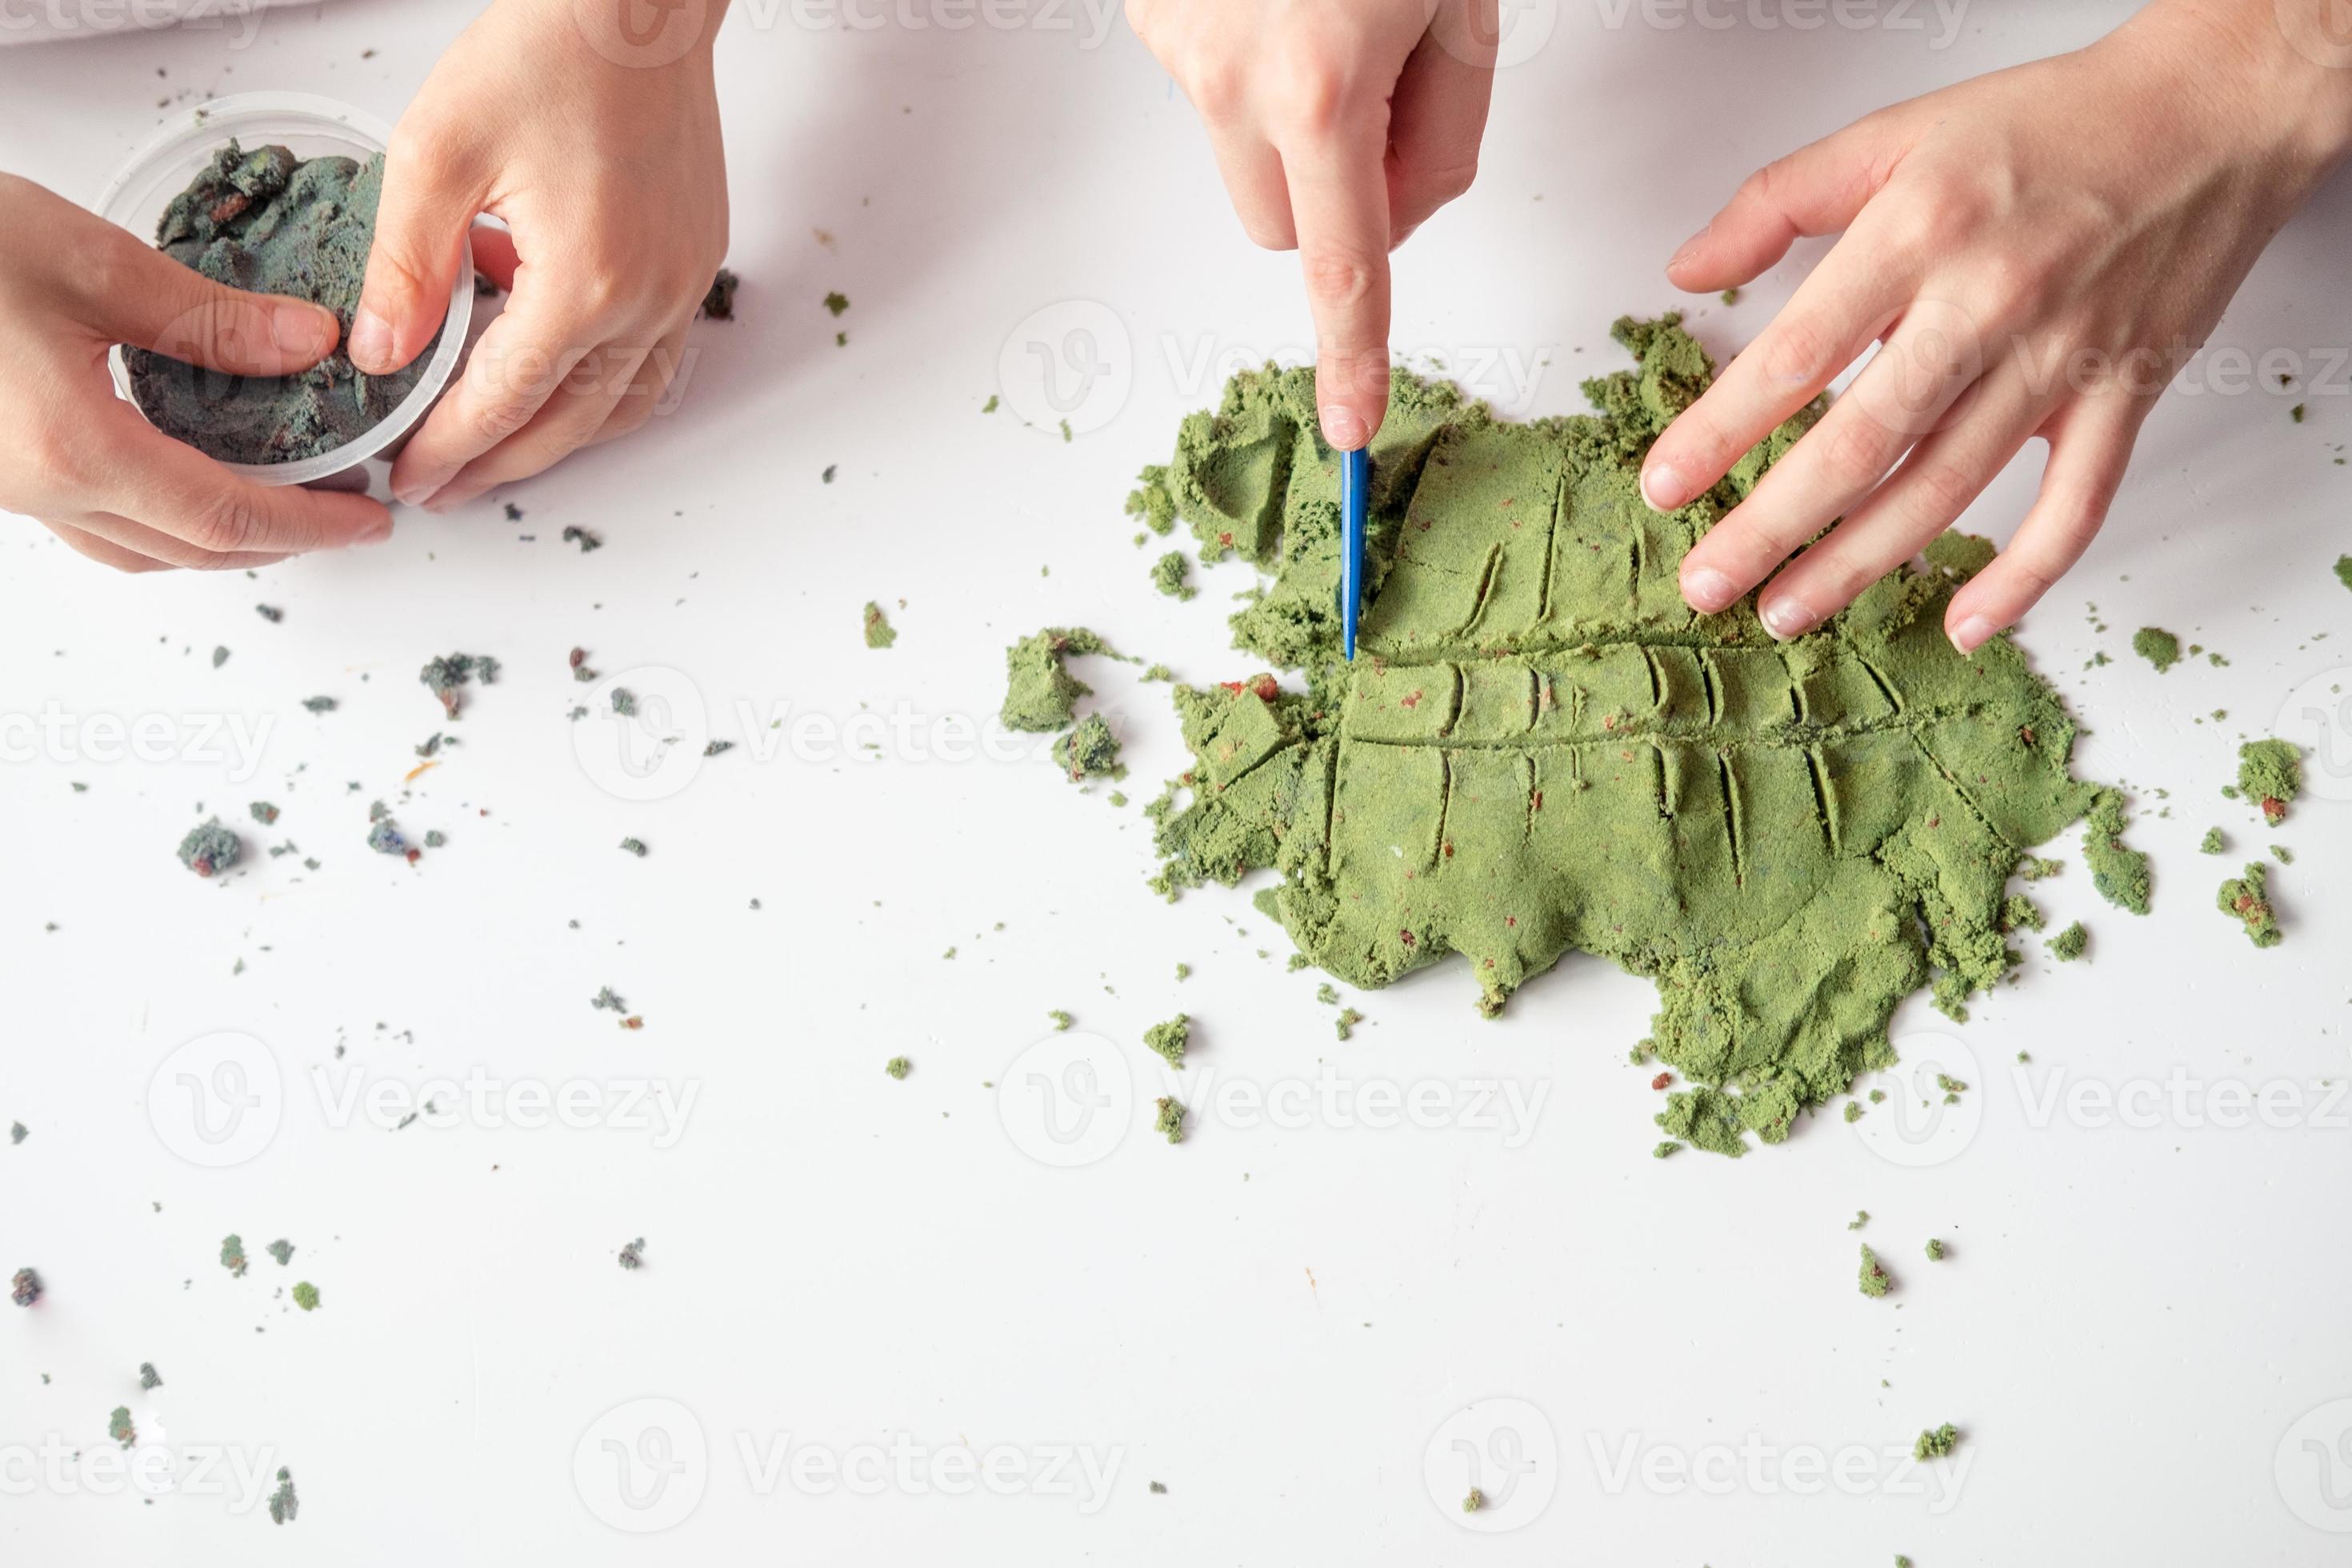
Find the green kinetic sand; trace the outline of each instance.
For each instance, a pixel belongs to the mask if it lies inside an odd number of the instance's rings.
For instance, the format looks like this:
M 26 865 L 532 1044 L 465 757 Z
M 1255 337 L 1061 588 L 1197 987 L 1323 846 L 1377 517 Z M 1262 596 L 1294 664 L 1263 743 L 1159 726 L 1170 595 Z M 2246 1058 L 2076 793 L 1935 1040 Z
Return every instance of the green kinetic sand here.
M 2288 807 L 2300 793 L 2302 782 L 2301 749 L 2293 742 L 2273 739 L 2247 742 L 2241 747 L 2238 794 L 2259 805 L 2268 822 L 2274 826 L 2284 819 Z
M 1953 1013 L 2016 962 L 2001 938 L 2005 885 L 2026 854 L 2103 803 L 2093 863 L 2103 893 L 2144 909 L 2147 868 L 2121 861 L 2122 799 L 2070 775 L 2074 721 L 2005 637 L 1962 659 L 1941 632 L 1950 595 L 1992 556 L 1984 541 L 1948 534 L 1811 636 L 1775 644 L 1748 601 L 1712 617 L 1690 610 L 1676 586 L 1681 557 L 1811 426 L 1818 405 L 1787 423 L 1706 497 L 1662 517 L 1639 499 L 1638 463 L 1657 432 L 1705 389 L 1713 365 L 1671 316 L 1615 329 L 1641 366 L 1587 384 L 1599 416 L 1508 424 L 1450 387 L 1397 371 L 1373 457 L 1368 610 L 1356 664 L 1339 660 L 1338 463 L 1319 437 L 1311 371 L 1268 368 L 1235 377 L 1217 411 L 1189 416 L 1170 465 L 1147 469 L 1129 513 L 1186 521 L 1211 559 L 1236 552 L 1273 576 L 1232 619 L 1240 648 L 1306 677 L 1303 695 L 1265 676 L 1175 692 L 1193 766 L 1154 807 L 1165 894 L 1272 868 L 1282 879 L 1258 897 L 1310 960 L 1352 985 L 1378 988 L 1458 952 L 1475 974 L 1485 1013 L 1573 950 L 1593 952 L 1658 983 L 1654 1053 L 1689 1081 L 1660 1119 L 1667 1133 L 1726 1153 L 1786 1137 L 1797 1115 L 1894 1060 L 1886 1026 L 1898 1003 L 1925 985 Z M 1011 649 L 1007 714 L 1069 721 L 1060 654 L 1078 634 L 1048 632 Z
M 174 259 L 218 282 L 250 291 L 294 296 L 328 307 L 347 333 L 363 279 L 383 177 L 380 155 L 364 163 L 332 156 L 299 161 L 284 146 L 265 146 L 247 153 L 233 140 L 167 208 L 158 226 L 157 245 Z M 284 377 L 232 377 L 140 348 L 124 350 L 134 399 L 156 427 L 221 460 L 255 465 L 296 460 L 331 451 L 382 423 L 413 391 L 434 351 L 430 343 L 409 364 L 386 376 L 359 373 L 340 347 L 311 369 Z
M 2284 939 L 2267 893 L 2267 866 L 2260 861 L 2247 864 L 2242 878 L 2226 880 L 2220 889 L 2217 900 L 2218 910 L 2242 921 L 2251 941 L 2258 949 L 2276 946 Z

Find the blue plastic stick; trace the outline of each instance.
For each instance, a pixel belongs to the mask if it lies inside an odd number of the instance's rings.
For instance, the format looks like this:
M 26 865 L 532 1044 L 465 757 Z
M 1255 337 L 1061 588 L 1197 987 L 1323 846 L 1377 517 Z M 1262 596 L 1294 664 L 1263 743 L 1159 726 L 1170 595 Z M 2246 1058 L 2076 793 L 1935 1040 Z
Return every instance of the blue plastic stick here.
M 1355 656 L 1364 589 L 1365 555 L 1370 480 L 1370 457 L 1365 447 L 1341 453 L 1340 484 L 1343 533 L 1339 594 L 1345 658 L 1351 662 Z

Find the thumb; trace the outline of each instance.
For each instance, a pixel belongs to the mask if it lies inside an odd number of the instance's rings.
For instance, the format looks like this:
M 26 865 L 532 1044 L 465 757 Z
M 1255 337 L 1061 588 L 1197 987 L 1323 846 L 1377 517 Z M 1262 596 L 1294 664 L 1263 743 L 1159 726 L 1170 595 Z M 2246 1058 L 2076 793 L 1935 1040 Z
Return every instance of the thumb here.
M 340 337 L 340 323 L 331 310 L 301 300 L 235 289 L 209 279 L 123 230 L 108 226 L 107 254 L 83 274 L 94 283 L 87 297 L 89 324 L 119 342 L 155 351 L 174 359 L 232 375 L 272 376 L 294 374 L 315 364 L 333 350 Z
M 409 363 L 422 352 L 443 324 L 465 235 L 478 209 L 483 192 L 460 151 L 444 144 L 406 140 L 396 132 L 385 163 L 370 258 L 349 338 L 349 357 L 362 373 L 384 375 Z

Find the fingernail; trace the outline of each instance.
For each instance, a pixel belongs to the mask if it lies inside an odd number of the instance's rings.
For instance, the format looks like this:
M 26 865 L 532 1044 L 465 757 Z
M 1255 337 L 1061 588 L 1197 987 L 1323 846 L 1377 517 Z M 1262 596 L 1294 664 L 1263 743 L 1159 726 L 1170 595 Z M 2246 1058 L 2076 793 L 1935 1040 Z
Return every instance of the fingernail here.
M 395 483 L 393 487 L 394 498 L 400 503 L 414 506 L 421 506 L 429 499 L 439 482 L 411 478 Z
M 1643 499 L 1655 512 L 1669 512 L 1681 505 L 1688 499 L 1684 493 L 1685 481 L 1675 466 L 1669 462 L 1654 462 L 1643 469 L 1641 481 Z
M 394 530 L 393 519 L 387 514 L 370 522 L 355 535 L 354 542 L 360 544 L 375 544 L 388 540 Z
M 1682 244 L 1668 261 L 1667 268 L 1670 271 L 1683 264 L 1701 245 L 1711 232 L 1712 226 L 1711 222 Z
M 1979 647 L 1996 634 L 1999 628 L 1988 616 L 1974 615 L 1964 619 L 1950 634 L 1954 646 L 1965 657 L 1971 657 Z
M 1685 571 L 1682 584 L 1685 599 L 1695 608 L 1707 614 L 1718 613 L 1729 605 L 1738 596 L 1738 589 L 1727 574 L 1712 568 L 1701 567 Z
M 372 310 L 362 306 L 354 315 L 348 340 L 348 355 L 356 365 L 368 374 L 379 374 L 397 367 L 393 364 L 394 342 L 391 325 Z
M 1366 445 L 1367 432 L 1364 420 L 1351 410 L 1337 405 L 1323 409 L 1321 416 L 1322 429 L 1328 444 L 1339 450 L 1353 450 Z
M 270 327 L 273 342 L 281 353 L 307 358 L 319 358 L 332 349 L 339 326 L 331 312 L 290 302 L 275 306 L 270 312 Z
M 1762 606 L 1759 616 L 1768 631 L 1777 639 L 1786 641 L 1801 635 L 1811 628 L 1818 619 L 1809 608 L 1792 598 L 1782 598 Z

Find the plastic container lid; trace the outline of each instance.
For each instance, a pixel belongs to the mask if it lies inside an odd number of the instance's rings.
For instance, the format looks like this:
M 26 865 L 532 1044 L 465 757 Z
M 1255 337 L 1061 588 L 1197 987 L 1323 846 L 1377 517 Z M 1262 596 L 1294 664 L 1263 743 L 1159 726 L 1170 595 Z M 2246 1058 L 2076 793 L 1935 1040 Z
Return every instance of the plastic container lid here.
M 96 201 L 98 216 L 130 230 L 150 245 L 170 200 L 184 190 L 226 142 L 234 138 L 247 147 L 283 144 L 299 159 L 336 154 L 362 162 L 387 150 L 392 128 L 360 109 L 324 97 L 289 92 L 251 92 L 217 99 L 173 115 L 132 153 Z M 475 287 L 470 237 L 463 246 L 443 330 L 415 387 L 381 422 L 350 441 L 310 458 L 266 464 L 222 463 L 223 468 L 256 482 L 270 485 L 316 485 L 383 492 L 396 446 L 444 391 L 465 349 Z M 136 405 L 121 345 L 108 354 L 118 395 Z

